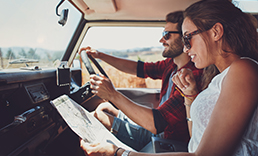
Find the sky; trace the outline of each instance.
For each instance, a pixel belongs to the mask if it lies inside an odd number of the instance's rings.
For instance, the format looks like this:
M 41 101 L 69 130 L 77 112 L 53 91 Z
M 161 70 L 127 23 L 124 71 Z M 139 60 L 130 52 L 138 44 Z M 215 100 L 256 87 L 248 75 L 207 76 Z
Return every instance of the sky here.
M 66 2 L 60 6 L 59 13 L 65 8 L 69 8 L 69 12 L 67 24 L 63 27 L 57 23 L 59 17 L 55 13 L 55 8 L 59 1 L 59 0 L 10 0 L 0 0 L 0 22 L 1 20 L 0 29 L 0 47 L 9 47 L 16 46 L 38 48 L 45 48 L 51 50 L 64 50 L 67 46 L 80 18 L 80 14 L 68 5 L 70 3 Z M 143 31 L 143 29 L 137 30 L 132 29 L 126 30 L 118 28 L 106 30 L 101 30 L 97 28 L 95 29 L 91 29 L 87 35 L 90 38 L 82 45 L 89 45 L 95 48 L 127 49 L 128 48 L 155 46 L 162 46 L 159 42 L 163 28 L 155 29 L 148 28 Z M 137 34 L 141 33 L 145 37 L 143 42 L 143 38 L 136 38 Z M 119 31 L 120 37 L 114 34 L 114 30 Z
M 63 27 L 57 23 L 59 17 L 55 13 L 55 8 L 59 1 L 60 0 L 45 0 L 41 1 L 37 0 L 0 0 L 0 22 L 1 20 L 0 28 L 0 32 L 1 36 L 0 41 L 0 47 L 22 46 L 48 48 L 52 50 L 61 50 L 66 48 L 67 43 L 69 41 L 66 36 L 72 35 L 74 27 L 77 25 L 75 21 L 80 19 L 70 18 L 70 20 L 65 27 Z M 76 13 L 70 10 L 70 16 L 76 17 Z M 66 8 L 65 4 L 61 9 Z
M 254 13 L 258 13 L 258 0 L 232 0 L 235 5 L 242 9 L 242 11 L 247 12 Z
M 121 50 L 133 48 L 148 47 L 155 47 L 162 46 L 162 45 L 159 41 L 162 35 L 163 27 L 157 28 L 150 27 L 144 28 L 130 27 L 123 28 L 115 27 L 114 28 L 106 27 L 105 29 L 101 29 L 101 28 L 96 27 L 94 28 L 90 28 L 86 35 L 85 39 L 82 44 L 82 46 L 91 46 L 95 49 L 101 48 L 114 49 Z
M 37 48 L 45 48 L 51 50 L 65 50 L 75 29 L 80 18 L 80 14 L 66 4 L 61 5 L 59 12 L 60 13 L 62 9 L 69 8 L 69 14 L 67 24 L 63 27 L 57 23 L 59 18 L 55 13 L 55 8 L 59 1 L 60 0 L 0 0 L 0 41 L 0 47 L 8 47 L 17 46 Z M 91 29 L 87 35 L 87 39 L 83 42 L 83 46 L 87 46 L 89 45 L 95 48 L 126 49 L 140 47 L 151 47 L 162 46 L 159 42 L 163 28 L 155 29 L 150 28 L 140 29 L 133 29 L 127 30 L 118 28 L 101 30 L 97 28 L 95 29 Z M 246 6 L 240 2 L 239 6 L 243 7 L 245 12 L 248 8 L 249 9 L 258 11 L 258 0 L 249 0 Z M 114 30 L 118 31 L 120 36 L 114 33 Z

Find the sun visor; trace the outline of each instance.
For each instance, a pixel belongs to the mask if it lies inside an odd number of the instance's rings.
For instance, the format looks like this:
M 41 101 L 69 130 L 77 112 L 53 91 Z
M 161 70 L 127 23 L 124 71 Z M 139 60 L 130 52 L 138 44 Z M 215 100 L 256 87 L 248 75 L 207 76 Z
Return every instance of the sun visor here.
M 90 9 L 96 13 L 114 13 L 118 10 L 117 9 L 116 5 L 115 0 L 83 0 L 86 4 L 87 5 L 89 10 L 88 9 L 87 13 L 91 13 Z

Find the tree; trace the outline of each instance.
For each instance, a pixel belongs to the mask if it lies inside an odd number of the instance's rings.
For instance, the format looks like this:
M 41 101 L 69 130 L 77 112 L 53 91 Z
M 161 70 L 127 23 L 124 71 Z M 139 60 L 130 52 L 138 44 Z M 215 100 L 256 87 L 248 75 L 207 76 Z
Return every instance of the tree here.
M 27 56 L 27 55 L 24 49 L 22 48 L 20 52 L 19 51 L 19 55 L 23 58 L 26 58 Z
M 16 58 L 15 55 L 11 49 L 10 47 L 7 52 L 6 57 L 8 59 L 15 59 Z
M 32 48 L 31 47 L 27 53 L 28 57 L 26 58 L 33 59 L 40 59 L 40 56 L 36 54 L 36 47 L 35 50 Z

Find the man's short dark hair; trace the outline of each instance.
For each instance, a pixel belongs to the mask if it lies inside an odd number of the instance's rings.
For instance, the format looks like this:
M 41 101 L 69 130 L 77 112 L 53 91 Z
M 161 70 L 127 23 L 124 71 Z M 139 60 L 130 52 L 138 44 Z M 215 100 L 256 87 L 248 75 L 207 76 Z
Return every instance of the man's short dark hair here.
M 183 11 L 175 11 L 177 12 L 172 12 L 166 15 L 166 22 L 175 23 L 179 24 L 177 26 L 177 30 L 180 31 L 181 31 L 182 24 L 184 19 L 183 15 Z

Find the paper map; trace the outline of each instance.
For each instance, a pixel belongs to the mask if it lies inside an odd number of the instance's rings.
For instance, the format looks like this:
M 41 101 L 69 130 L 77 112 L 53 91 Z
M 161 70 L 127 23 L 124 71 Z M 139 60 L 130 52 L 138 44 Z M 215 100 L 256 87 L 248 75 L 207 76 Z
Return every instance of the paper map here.
M 92 115 L 85 109 L 70 98 L 66 95 L 63 95 L 50 102 L 58 111 L 64 120 L 73 131 L 81 138 L 85 141 L 90 143 L 106 141 L 114 144 L 119 147 L 121 147 L 125 149 L 131 150 L 133 149 L 129 147 L 121 142 L 110 132 Z

